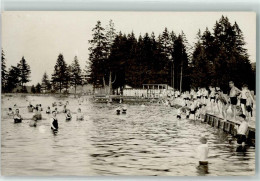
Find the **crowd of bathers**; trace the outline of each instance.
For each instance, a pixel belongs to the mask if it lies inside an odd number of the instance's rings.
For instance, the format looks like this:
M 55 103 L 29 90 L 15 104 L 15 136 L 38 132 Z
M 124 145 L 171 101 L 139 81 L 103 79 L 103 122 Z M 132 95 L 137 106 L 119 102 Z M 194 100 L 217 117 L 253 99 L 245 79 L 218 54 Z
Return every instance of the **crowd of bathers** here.
M 39 120 L 42 120 L 47 119 L 42 116 L 42 114 L 43 110 L 46 115 L 50 115 L 50 123 L 51 129 L 55 132 L 57 132 L 58 128 L 58 123 L 57 114 L 64 114 L 65 116 L 65 120 L 68 121 L 72 120 L 72 112 L 67 108 L 69 104 L 69 101 L 63 102 L 53 102 L 51 106 L 48 106 L 45 111 L 43 109 L 41 104 L 32 105 L 30 101 L 29 102 L 28 100 L 29 104 L 26 108 L 28 112 L 28 113 L 32 113 L 32 117 L 28 118 L 22 116 L 21 117 L 20 110 L 15 103 L 14 108 L 9 108 L 7 113 L 8 117 L 13 118 L 15 124 L 16 123 L 22 123 L 23 120 L 30 120 L 29 125 L 29 126 L 34 127 L 36 127 Z M 76 120 L 84 120 L 84 115 L 81 111 L 81 108 L 78 108 L 77 111 L 76 116 Z M 80 106 L 82 102 L 83 104 L 84 99 L 79 98 L 78 102 Z
M 236 120 L 238 115 L 244 117 L 248 120 L 252 120 L 255 102 L 254 94 L 249 89 L 245 83 L 242 87 L 241 90 L 236 87 L 233 81 L 230 81 L 229 84 L 230 89 L 228 93 L 224 94 L 220 87 L 216 87 L 210 86 L 208 88 L 204 87 L 195 89 L 193 87 L 190 91 L 186 91 L 182 93 L 179 91 L 169 91 L 165 94 L 160 94 L 159 99 L 160 104 L 168 105 L 173 107 L 177 104 L 182 106 L 178 111 L 177 118 L 180 118 L 182 114 L 186 114 L 186 118 L 197 119 L 203 119 L 206 112 L 216 115 L 222 116 L 224 120 L 230 119 L 231 120 Z M 230 107 L 231 109 L 231 115 L 229 118 L 227 112 Z

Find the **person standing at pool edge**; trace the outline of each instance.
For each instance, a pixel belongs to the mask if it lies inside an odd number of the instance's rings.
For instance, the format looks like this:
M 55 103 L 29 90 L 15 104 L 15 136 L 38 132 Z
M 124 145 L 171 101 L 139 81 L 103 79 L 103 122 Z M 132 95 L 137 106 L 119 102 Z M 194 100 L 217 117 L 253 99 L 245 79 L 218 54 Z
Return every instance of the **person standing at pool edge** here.
M 52 128 L 53 132 L 57 132 L 58 130 L 58 120 L 56 116 L 57 115 L 56 111 L 52 111 L 52 117 L 50 118 L 51 130 Z
M 229 95 L 230 99 L 231 107 L 233 118 L 234 121 L 236 118 L 236 106 L 238 101 L 237 99 L 238 95 L 242 92 L 236 87 L 235 86 L 233 81 L 230 81 L 229 84 L 230 90 Z

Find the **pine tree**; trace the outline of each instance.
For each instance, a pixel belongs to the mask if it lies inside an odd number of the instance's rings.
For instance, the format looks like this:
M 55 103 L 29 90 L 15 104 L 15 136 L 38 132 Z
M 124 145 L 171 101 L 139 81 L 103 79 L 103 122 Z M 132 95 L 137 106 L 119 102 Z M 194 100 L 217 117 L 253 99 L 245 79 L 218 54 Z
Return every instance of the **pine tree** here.
M 251 65 L 248 57 L 246 49 L 244 47 L 245 43 L 244 41 L 242 32 L 236 22 L 232 26 L 227 17 L 222 16 L 218 22 L 217 21 L 213 30 L 214 32 L 214 50 L 217 56 L 216 56 L 214 61 L 215 65 L 215 75 L 218 85 L 221 86 L 226 92 L 229 88 L 227 83 L 231 80 L 234 81 L 237 86 L 240 87 L 245 83 L 248 84 L 250 88 L 254 88 L 254 81 L 254 77 L 252 71 Z
M 83 69 L 82 76 L 82 84 L 84 85 L 89 83 L 90 81 L 89 82 L 91 73 L 90 65 L 91 66 L 89 61 L 87 61 L 85 67 L 85 69 Z
M 116 36 L 116 32 L 114 24 L 112 20 L 111 21 L 110 19 L 109 24 L 106 28 L 106 32 L 105 36 L 107 40 L 107 52 L 108 50 L 107 55 L 108 56 L 110 55 L 112 46 L 114 42 Z
M 67 88 L 68 84 L 68 68 L 66 63 L 62 54 L 59 54 L 56 64 L 54 67 L 54 73 L 52 75 L 52 83 L 55 90 L 59 90 L 60 94 L 63 88 Z
M 12 92 L 14 88 L 16 88 L 20 83 L 20 78 L 19 80 L 20 74 L 20 69 L 14 66 L 11 66 L 11 67 L 8 72 L 7 78 L 6 89 L 7 92 Z
M 186 51 L 186 45 L 185 47 L 186 42 L 185 37 L 182 32 L 182 34 L 178 35 L 177 39 L 174 42 L 173 51 L 172 55 L 174 62 L 174 83 L 175 83 L 174 87 L 175 87 L 181 91 L 184 90 L 189 90 L 190 87 L 188 86 L 190 85 L 189 78 L 189 72 L 188 65 L 189 61 L 188 59 L 188 55 Z
M 41 84 L 39 83 L 38 82 L 35 88 L 36 93 L 41 93 Z
M 76 55 L 74 58 L 74 60 L 72 64 L 71 65 L 70 72 L 71 76 L 70 74 L 71 78 L 71 84 L 74 86 L 75 90 L 75 95 L 76 93 L 77 84 L 78 85 L 82 85 L 82 80 L 81 69 Z
M 50 81 L 46 72 L 45 71 L 42 79 L 42 87 L 46 93 L 48 91 L 51 89 L 51 85 Z
M 191 76 L 191 86 L 195 88 L 202 87 L 206 87 L 210 85 L 210 79 L 209 72 L 210 74 L 209 67 L 209 62 L 207 58 L 207 54 L 206 53 L 205 48 L 202 43 L 202 37 L 200 31 L 200 29 L 197 35 L 197 43 L 195 44 L 195 48 L 192 57 L 192 72 L 190 78 Z
M 22 87 L 23 90 L 24 88 L 24 84 L 25 84 L 31 80 L 29 80 L 30 74 L 31 72 L 30 67 L 27 63 L 24 57 L 25 56 L 23 56 L 19 63 L 18 62 L 17 67 L 20 71 L 20 77 L 19 75 L 21 85 Z
M 108 60 L 107 59 L 108 63 L 107 64 L 109 69 L 108 72 L 109 70 L 109 75 L 108 86 L 109 90 L 108 93 L 111 94 L 112 94 L 112 83 L 113 85 L 112 78 L 113 71 L 110 66 L 109 68 L 110 63 L 109 60 L 110 61 L 109 57 L 111 53 L 112 49 L 112 46 L 114 42 L 116 36 L 116 32 L 113 21 L 111 20 L 110 19 L 109 24 L 106 31 L 107 31 L 106 33 L 107 45 L 107 49 L 108 53 L 107 51 Z
M 105 81 L 105 75 L 107 74 L 106 63 L 108 62 L 106 62 L 108 55 L 107 43 L 107 39 L 105 35 L 105 29 L 101 26 L 101 22 L 99 20 L 96 25 L 92 30 L 93 34 L 92 33 L 93 39 L 91 40 L 89 40 L 90 45 L 89 50 L 90 52 L 89 57 L 91 74 L 90 75 L 90 80 L 94 87 L 95 87 L 101 84 L 99 83 L 103 81 L 103 85 L 105 85 L 104 79 Z
M 32 85 L 31 90 L 32 93 L 36 93 L 36 89 L 34 85 Z
M 2 48 L 1 57 L 1 69 L 2 67 L 1 71 L 1 74 L 2 78 L 1 76 L 2 88 L 2 92 L 5 92 L 6 85 L 7 73 L 6 66 L 6 62 L 5 55 L 3 50 Z
M 165 28 L 161 36 L 160 37 L 160 43 L 159 41 L 161 48 L 162 54 L 164 54 L 170 61 L 172 56 L 172 54 L 171 56 L 172 42 L 171 43 L 172 38 L 171 35 L 169 33 L 167 28 Z

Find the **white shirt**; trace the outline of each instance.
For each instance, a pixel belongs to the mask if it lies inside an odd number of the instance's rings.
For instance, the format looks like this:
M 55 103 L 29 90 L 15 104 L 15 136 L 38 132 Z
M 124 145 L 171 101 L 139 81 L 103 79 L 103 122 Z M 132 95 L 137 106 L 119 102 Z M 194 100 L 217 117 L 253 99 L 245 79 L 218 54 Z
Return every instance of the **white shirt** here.
M 248 123 L 245 121 L 243 121 L 240 125 L 237 131 L 237 134 L 245 135 L 248 129 Z
M 207 161 L 208 157 L 208 155 L 209 149 L 207 144 L 202 144 L 198 146 L 197 151 L 197 156 L 200 162 L 201 161 Z

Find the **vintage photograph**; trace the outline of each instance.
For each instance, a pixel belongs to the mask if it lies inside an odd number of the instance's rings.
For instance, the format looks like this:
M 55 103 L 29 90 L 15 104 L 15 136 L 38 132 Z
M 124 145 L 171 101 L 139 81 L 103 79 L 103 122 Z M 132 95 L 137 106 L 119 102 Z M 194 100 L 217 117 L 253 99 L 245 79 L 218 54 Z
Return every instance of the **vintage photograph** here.
M 1 88 L 1 175 L 7 176 L 145 176 L 255 176 L 255 141 L 256 103 L 256 14 L 252 12 L 180 12 L 74 11 L 7 11 L 2 13 Z

